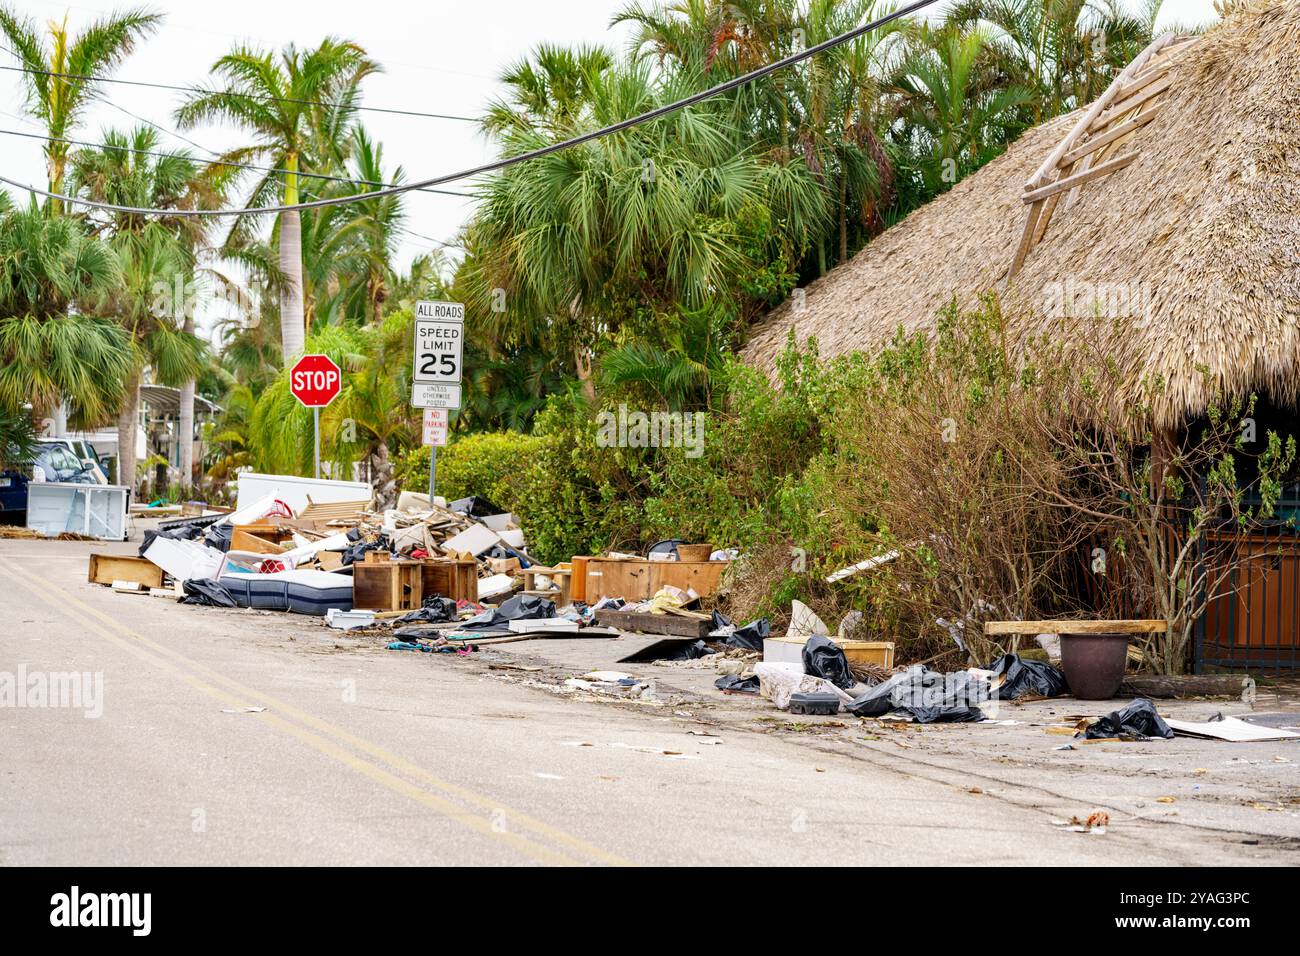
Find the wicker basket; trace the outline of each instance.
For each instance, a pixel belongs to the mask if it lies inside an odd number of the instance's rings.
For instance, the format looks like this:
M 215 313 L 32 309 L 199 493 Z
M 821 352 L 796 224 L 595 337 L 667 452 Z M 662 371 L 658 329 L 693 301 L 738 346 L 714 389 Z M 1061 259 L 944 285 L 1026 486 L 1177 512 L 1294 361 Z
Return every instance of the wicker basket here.
M 701 562 L 708 561 L 714 549 L 711 544 L 680 544 L 676 549 L 680 561 L 687 562 Z

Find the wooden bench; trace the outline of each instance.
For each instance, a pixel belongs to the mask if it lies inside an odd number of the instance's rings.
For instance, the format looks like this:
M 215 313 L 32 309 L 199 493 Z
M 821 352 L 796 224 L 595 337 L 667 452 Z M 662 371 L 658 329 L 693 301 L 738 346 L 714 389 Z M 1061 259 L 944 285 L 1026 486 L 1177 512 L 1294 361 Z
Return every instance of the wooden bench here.
M 1165 633 L 1168 623 L 1164 620 L 1067 620 L 992 621 L 985 622 L 984 631 L 986 636 L 1012 636 L 1012 652 L 1018 648 L 1019 636 L 1052 633 L 1060 635 L 1117 634 L 1135 635 Z
M 553 568 L 534 565 L 535 566 L 515 572 L 523 581 L 523 593 L 546 597 L 554 600 L 556 606 L 561 608 L 572 604 L 572 569 Z M 536 588 L 536 577 L 540 575 L 552 578 L 552 587 L 545 589 Z

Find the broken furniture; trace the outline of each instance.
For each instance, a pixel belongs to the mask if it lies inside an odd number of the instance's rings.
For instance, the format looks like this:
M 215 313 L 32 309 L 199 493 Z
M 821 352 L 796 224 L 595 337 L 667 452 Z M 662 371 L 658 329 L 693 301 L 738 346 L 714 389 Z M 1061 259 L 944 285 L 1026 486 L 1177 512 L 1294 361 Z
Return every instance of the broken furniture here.
M 731 565 L 729 561 L 653 561 L 637 559 L 620 559 L 577 556 L 572 559 L 571 599 L 593 604 L 603 597 L 620 597 L 631 603 L 648 601 L 665 585 L 694 591 L 701 596 L 708 596 L 717 592 L 723 572 Z
M 533 565 L 529 568 L 520 570 L 514 573 L 523 580 L 523 593 L 546 597 L 554 601 L 557 607 L 565 607 L 572 604 L 572 569 L 554 568 Z M 554 585 L 548 588 L 538 588 L 537 576 L 549 577 Z
M 73 532 L 108 540 L 125 541 L 129 534 L 127 516 L 130 492 L 125 486 L 33 481 L 27 485 L 26 527 L 51 538 L 65 532 Z
M 350 604 L 352 608 L 382 611 L 412 610 L 422 606 L 422 563 L 417 560 L 394 559 L 387 552 L 369 551 L 362 562 L 354 562 L 352 566 L 352 596 Z
M 117 582 L 131 582 L 146 588 L 162 588 L 164 581 L 164 570 L 147 559 L 141 557 L 92 552 L 89 559 L 88 582 L 110 586 Z
M 455 601 L 463 600 L 473 602 L 478 601 L 478 561 L 448 558 L 428 558 L 420 560 L 421 580 L 421 596 L 417 605 L 426 597 L 437 595 Z

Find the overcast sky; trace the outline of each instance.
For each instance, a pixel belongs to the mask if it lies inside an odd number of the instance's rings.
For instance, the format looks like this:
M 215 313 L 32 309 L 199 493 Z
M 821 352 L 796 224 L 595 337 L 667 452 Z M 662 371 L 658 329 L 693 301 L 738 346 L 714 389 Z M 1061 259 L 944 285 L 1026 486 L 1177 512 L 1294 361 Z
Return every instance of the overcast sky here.
M 495 80 L 501 69 L 541 42 L 624 44 L 627 31 L 609 29 L 610 18 L 627 0 L 426 0 L 420 3 L 397 0 L 316 0 L 311 5 L 260 0 L 219 0 L 207 3 L 141 0 L 167 16 L 162 28 L 135 51 L 115 75 L 124 79 L 190 85 L 208 81 L 207 68 L 237 41 L 277 48 L 289 42 L 312 46 L 327 34 L 357 40 L 387 71 L 365 81 L 365 105 L 477 117 L 499 88 Z M 426 178 L 489 160 L 493 151 L 470 123 L 363 112 L 366 125 L 384 146 L 387 167 L 404 166 L 408 180 Z M 106 100 L 95 105 L 73 137 L 98 142 L 103 128 L 138 125 L 123 109 L 175 130 L 171 117 L 181 94 L 114 84 L 102 84 Z M 472 210 L 468 199 L 414 192 L 407 194 L 408 228 L 434 240 L 452 241 Z M 0 134 L 0 172 L 22 182 L 44 185 L 46 178 L 40 142 Z M 74 31 L 112 9 L 127 6 L 99 0 L 84 4 L 30 0 L 0 0 L 41 22 L 67 14 Z M 19 73 L 0 72 L 0 129 L 39 132 L 23 114 Z M 1197 23 L 1212 15 L 1212 0 L 1167 0 L 1163 16 Z M 205 149 L 220 151 L 240 141 L 232 129 L 208 128 L 184 134 Z M 411 236 L 402 249 L 402 263 L 435 243 Z M 162 141 L 173 147 L 194 146 L 162 133 Z M 0 64 L 13 65 L 12 56 L 0 51 Z

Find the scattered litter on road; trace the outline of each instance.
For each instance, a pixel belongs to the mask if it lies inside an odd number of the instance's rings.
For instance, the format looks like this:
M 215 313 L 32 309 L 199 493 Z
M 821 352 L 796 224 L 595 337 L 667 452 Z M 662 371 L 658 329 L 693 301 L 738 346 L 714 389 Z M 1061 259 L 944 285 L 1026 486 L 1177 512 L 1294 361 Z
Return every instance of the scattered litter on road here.
M 1158 713 L 1153 703 L 1146 699 L 1136 699 L 1126 706 L 1090 723 L 1075 735 L 1088 740 L 1129 737 L 1137 739 L 1158 738 L 1172 739 L 1175 733 Z
M 1053 825 L 1071 832 L 1089 833 L 1095 835 L 1104 835 L 1110 823 L 1110 818 L 1108 812 L 1097 810 L 1084 819 L 1073 817 L 1068 820 L 1053 820 Z
M 1258 726 L 1236 717 L 1220 715 L 1205 722 L 1184 721 L 1170 718 L 1166 722 L 1176 734 L 1183 736 L 1234 742 L 1270 741 L 1300 738 L 1300 732 L 1264 726 Z

